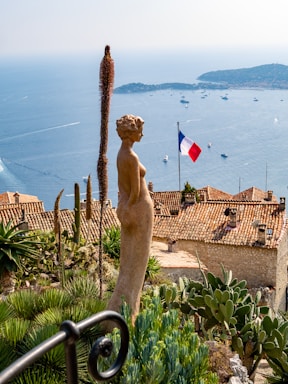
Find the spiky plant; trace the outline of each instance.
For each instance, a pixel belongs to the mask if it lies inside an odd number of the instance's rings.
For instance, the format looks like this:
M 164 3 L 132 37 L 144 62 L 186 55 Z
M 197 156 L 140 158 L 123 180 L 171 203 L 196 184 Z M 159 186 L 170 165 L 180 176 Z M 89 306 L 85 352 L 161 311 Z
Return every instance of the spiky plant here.
M 74 186 L 74 215 L 75 219 L 73 226 L 73 233 L 74 231 L 73 241 L 76 243 L 74 244 L 79 244 L 80 242 L 80 222 L 81 224 L 80 217 L 80 187 L 78 183 L 75 183 Z
M 17 315 L 17 316 L 27 320 L 33 320 L 35 313 L 40 310 L 41 307 L 40 298 L 36 290 L 27 289 L 29 290 L 19 290 L 15 292 L 7 297 L 6 301 L 13 309 Z
M 24 269 L 24 259 L 36 259 L 39 255 L 38 247 L 40 243 L 35 240 L 35 235 L 30 235 L 27 230 L 19 230 L 18 225 L 13 226 L 11 221 L 6 226 L 2 221 L 0 224 L 0 287 L 5 295 L 14 291 L 15 283 L 15 271 Z
M 86 195 L 86 218 L 88 225 L 88 229 L 87 233 L 86 244 L 89 242 L 91 226 L 92 210 L 92 187 L 91 178 L 90 174 L 89 174 L 87 182 Z
M 62 189 L 57 196 L 54 205 L 54 231 L 56 239 L 56 243 L 58 239 L 59 241 L 59 237 L 58 237 L 60 230 L 60 200 L 62 195 L 64 191 L 64 189 Z
M 111 96 L 113 91 L 114 77 L 114 62 L 110 54 L 110 48 L 107 44 L 105 51 L 100 67 L 100 82 L 101 104 L 101 125 L 100 142 L 99 155 L 97 167 L 97 171 L 99 187 L 100 203 L 101 205 L 99 231 L 99 269 L 100 291 L 100 298 L 102 298 L 103 288 L 102 277 L 103 273 L 102 268 L 102 236 L 103 216 L 104 204 L 107 199 L 108 187 L 108 175 L 107 168 L 108 160 L 106 155 L 108 144 L 108 126 Z

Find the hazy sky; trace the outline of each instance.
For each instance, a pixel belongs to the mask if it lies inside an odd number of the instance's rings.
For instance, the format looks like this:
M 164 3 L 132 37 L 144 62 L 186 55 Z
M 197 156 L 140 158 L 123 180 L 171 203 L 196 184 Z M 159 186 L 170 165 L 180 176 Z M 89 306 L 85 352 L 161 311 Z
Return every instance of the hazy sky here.
M 80 51 L 99 50 L 103 51 L 105 45 L 109 44 L 114 51 L 135 49 L 144 51 L 148 49 L 167 50 L 182 50 L 188 48 L 205 48 L 213 46 L 215 49 L 232 46 L 242 48 L 256 47 L 260 48 L 271 47 L 288 47 L 288 23 L 287 18 L 288 0 L 0 0 L 0 54 L 5 55 L 16 54 L 37 54 Z

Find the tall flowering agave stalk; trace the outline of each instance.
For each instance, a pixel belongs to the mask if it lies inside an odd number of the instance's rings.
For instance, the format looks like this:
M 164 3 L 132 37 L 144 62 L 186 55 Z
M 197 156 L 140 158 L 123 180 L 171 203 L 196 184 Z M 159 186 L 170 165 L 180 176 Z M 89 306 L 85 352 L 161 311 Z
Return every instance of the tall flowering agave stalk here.
M 100 213 L 99 238 L 99 269 L 100 291 L 100 298 L 102 298 L 103 288 L 102 289 L 103 284 L 102 277 L 103 273 L 102 262 L 103 250 L 102 246 L 103 218 L 104 209 L 108 191 L 108 173 L 107 169 L 108 161 L 106 154 L 108 145 L 108 126 L 110 107 L 110 102 L 113 90 L 114 78 L 114 62 L 110 54 L 110 48 L 107 44 L 105 48 L 105 53 L 100 65 L 100 83 L 101 105 L 101 121 L 100 136 L 101 134 L 100 142 L 99 155 L 97 167 L 97 171 L 99 187 Z
M 91 224 L 92 214 L 92 185 L 91 178 L 90 174 L 89 174 L 87 182 L 86 193 L 86 220 L 88 224 L 87 236 L 86 240 L 86 244 L 88 244 L 90 239 Z

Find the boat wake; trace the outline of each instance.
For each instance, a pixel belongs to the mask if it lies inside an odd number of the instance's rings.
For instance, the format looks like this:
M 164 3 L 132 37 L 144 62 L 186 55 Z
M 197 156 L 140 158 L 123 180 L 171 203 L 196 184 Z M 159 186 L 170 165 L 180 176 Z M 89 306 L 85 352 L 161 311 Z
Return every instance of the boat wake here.
M 22 133 L 17 135 L 11 136 L 4 138 L 0 139 L 0 142 L 3 142 L 20 138 L 36 134 L 43 133 L 49 131 L 65 128 L 80 124 L 79 120 L 78 122 L 74 122 L 51 127 L 46 128 L 29 132 Z
M 51 173 L 51 172 L 39 170 L 40 169 L 33 168 L 21 163 L 9 160 L 10 159 L 2 158 L 2 163 L 3 165 L 3 161 L 7 164 L 11 164 L 25 169 L 32 172 L 36 173 L 40 175 L 46 176 L 50 176 L 57 179 L 61 180 L 65 180 L 64 178 L 59 176 L 59 175 Z
M 1 157 L 0 159 L 0 176 L 1 190 L 8 190 L 6 191 L 13 190 L 20 190 L 25 189 L 24 185 L 23 184 L 9 169 L 5 164 L 5 163 Z

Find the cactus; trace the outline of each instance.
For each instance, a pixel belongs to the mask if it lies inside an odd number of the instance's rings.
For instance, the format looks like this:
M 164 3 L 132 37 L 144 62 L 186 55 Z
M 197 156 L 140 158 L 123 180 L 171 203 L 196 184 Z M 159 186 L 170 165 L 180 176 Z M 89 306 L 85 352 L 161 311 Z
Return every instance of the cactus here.
M 62 189 L 57 196 L 57 197 L 54 204 L 54 228 L 55 238 L 59 240 L 58 235 L 59 237 L 60 227 L 59 209 L 59 208 L 61 196 L 62 196 L 64 189 Z
M 100 298 L 102 298 L 103 291 L 102 272 L 102 255 L 103 251 L 102 246 L 102 237 L 103 215 L 105 201 L 107 200 L 108 184 L 107 166 L 108 162 L 106 154 L 108 145 L 108 126 L 110 106 L 110 101 L 113 89 L 114 79 L 114 63 L 110 53 L 110 46 L 105 46 L 105 53 L 100 65 L 100 80 L 101 102 L 101 131 L 100 129 L 101 136 L 97 168 L 97 172 L 99 185 L 99 191 L 101 208 L 100 212 L 99 235 L 99 270 L 100 292 Z
M 283 366 L 287 360 L 287 355 L 284 349 L 287 344 L 288 336 L 288 321 L 284 322 L 280 322 L 277 318 L 272 318 L 268 307 L 259 305 L 261 297 L 261 292 L 257 293 L 254 299 L 248 292 L 245 280 L 239 281 L 233 277 L 231 272 L 226 271 L 222 268 L 223 276 L 222 280 L 208 271 L 206 278 L 206 284 L 199 285 L 199 282 L 190 281 L 186 289 L 188 293 L 188 303 L 202 316 L 202 331 L 207 331 L 212 328 L 215 336 L 215 330 L 220 338 L 231 340 L 231 346 L 239 355 L 243 363 L 247 368 L 250 378 L 253 379 L 260 360 L 264 358 L 278 366 Z
M 288 319 L 272 316 L 268 307 L 259 305 L 262 293 L 258 291 L 254 299 L 248 292 L 246 281 L 233 278 L 232 273 L 222 268 L 223 277 L 222 279 L 209 272 L 203 278 L 203 282 L 195 281 L 180 277 L 178 290 L 175 285 L 169 286 L 163 285 L 154 293 L 160 297 L 163 308 L 167 311 L 178 307 L 186 317 L 194 315 L 195 328 L 200 334 L 208 339 L 217 337 L 223 340 L 228 340 L 233 350 L 237 352 L 248 371 L 250 378 L 253 379 L 261 359 L 265 357 L 281 382 L 288 382 Z
M 74 243 L 79 244 L 80 242 L 80 222 L 81 224 L 80 217 L 80 188 L 78 183 L 75 183 L 74 186 L 74 222 L 72 226 L 73 232 L 74 234 L 73 239 Z
M 86 245 L 89 241 L 90 237 L 91 226 L 92 210 L 92 189 L 91 178 L 90 174 L 89 174 L 87 182 L 86 195 L 86 218 L 88 225 L 87 236 L 86 241 Z
M 169 383 L 214 384 L 218 383 L 218 379 L 217 375 L 209 370 L 208 361 L 209 352 L 206 344 L 201 344 L 199 336 L 195 333 L 192 321 L 187 321 L 182 327 L 181 325 L 177 310 L 172 309 L 166 312 L 162 306 L 161 301 L 159 296 L 144 298 L 145 302 L 144 308 L 138 316 L 134 327 L 131 326 L 130 315 L 126 320 L 129 325 L 129 332 L 131 337 L 129 345 L 129 350 L 126 362 L 120 375 L 112 382 L 125 383 L 143 383 L 164 384 Z M 125 303 L 123 309 L 127 317 L 128 312 Z M 171 301 L 175 294 L 173 289 L 171 289 Z
M 257 367 L 261 359 L 266 358 L 273 369 L 288 375 L 287 357 L 288 353 L 288 321 L 281 320 L 272 317 L 268 307 L 259 305 L 261 293 L 257 293 L 254 299 L 248 292 L 245 279 L 240 281 L 232 276 L 231 272 L 226 270 L 222 267 L 223 278 L 222 279 L 209 272 L 205 276 L 202 282 L 190 280 L 186 278 L 180 278 L 178 292 L 175 286 L 170 287 L 164 286 L 160 287 L 159 294 L 164 309 L 179 308 L 187 316 L 193 315 L 199 323 L 199 332 L 208 339 L 212 337 L 230 341 L 233 350 L 238 353 L 252 380 Z

